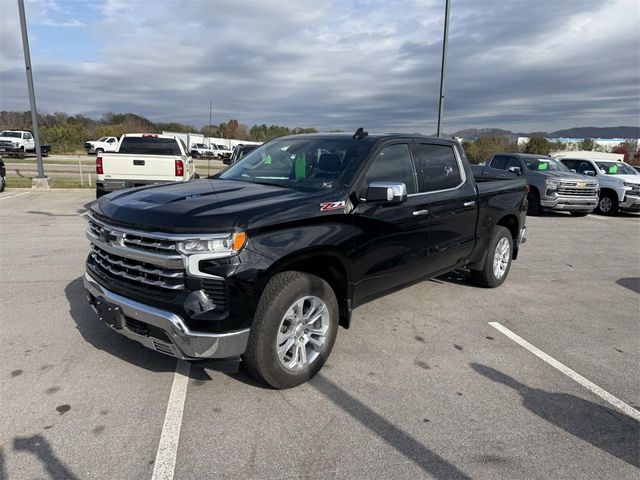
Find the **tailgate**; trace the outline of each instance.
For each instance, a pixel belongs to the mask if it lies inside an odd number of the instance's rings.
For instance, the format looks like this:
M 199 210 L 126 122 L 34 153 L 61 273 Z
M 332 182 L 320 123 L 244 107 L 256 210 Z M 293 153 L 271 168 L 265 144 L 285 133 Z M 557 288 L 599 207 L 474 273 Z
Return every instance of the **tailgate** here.
M 180 156 L 120 154 L 102 154 L 104 177 L 106 179 L 123 179 L 158 180 L 174 181 L 183 178 L 175 175 L 176 171 L 175 160 L 185 160 Z

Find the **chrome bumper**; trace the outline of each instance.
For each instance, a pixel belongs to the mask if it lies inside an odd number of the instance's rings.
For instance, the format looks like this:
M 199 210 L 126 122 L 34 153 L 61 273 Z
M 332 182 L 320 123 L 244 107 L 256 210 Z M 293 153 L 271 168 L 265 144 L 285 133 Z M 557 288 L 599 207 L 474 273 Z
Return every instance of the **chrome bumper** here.
M 89 302 L 97 314 L 96 302 L 101 301 L 117 306 L 122 311 L 123 319 L 122 324 L 112 325 L 105 323 L 115 331 L 152 349 L 164 354 L 183 359 L 231 358 L 240 355 L 245 351 L 249 335 L 249 329 L 217 334 L 189 330 L 181 317 L 173 313 L 145 305 L 117 294 L 106 289 L 94 280 L 89 274 L 85 272 L 84 279 L 84 284 Z M 132 319 L 137 325 L 146 324 L 164 332 L 166 338 L 162 339 L 136 332 L 130 328 Z
M 625 210 L 629 210 L 636 211 L 640 210 L 640 197 L 630 195 L 626 195 L 623 200 L 624 201 L 619 204 L 619 208 Z
M 594 210 L 598 202 L 598 197 L 578 197 L 556 196 L 558 197 L 541 199 L 540 203 L 542 207 L 555 210 L 578 211 L 590 211 Z

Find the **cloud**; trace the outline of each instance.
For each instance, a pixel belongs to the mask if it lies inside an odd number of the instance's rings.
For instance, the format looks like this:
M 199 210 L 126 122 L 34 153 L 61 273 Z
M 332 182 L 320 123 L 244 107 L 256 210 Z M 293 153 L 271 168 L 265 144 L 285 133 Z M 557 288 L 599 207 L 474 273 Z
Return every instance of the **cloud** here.
M 209 101 L 213 101 L 215 123 L 234 117 L 245 123 L 270 123 L 349 130 L 361 125 L 371 130 L 389 130 L 431 133 L 435 131 L 441 52 L 443 4 L 441 0 L 322 2 L 249 0 L 241 2 L 133 2 L 109 0 L 82 13 L 61 2 L 47 2 L 47 16 L 35 21 L 34 32 L 42 42 L 45 33 L 36 29 L 47 18 L 65 23 L 79 17 L 100 40 L 100 47 L 84 60 L 69 62 L 49 54 L 33 67 L 40 110 L 93 114 L 109 111 L 134 111 L 158 121 L 176 120 L 199 126 L 208 121 Z M 444 126 L 446 132 L 466 127 L 494 126 L 519 130 L 549 130 L 580 125 L 638 125 L 640 116 L 640 13 L 635 0 L 538 1 L 458 0 L 452 2 Z M 0 64 L 0 109 L 27 109 L 23 69 L 14 60 L 21 59 L 20 44 L 13 39 L 16 29 L 3 18 L 0 33 Z

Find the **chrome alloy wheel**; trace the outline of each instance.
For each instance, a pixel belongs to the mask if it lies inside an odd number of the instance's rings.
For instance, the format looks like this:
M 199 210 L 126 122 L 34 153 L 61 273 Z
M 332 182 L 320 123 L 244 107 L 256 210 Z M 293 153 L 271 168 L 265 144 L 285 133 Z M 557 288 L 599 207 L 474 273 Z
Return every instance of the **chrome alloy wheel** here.
M 506 271 L 509 264 L 510 254 L 511 256 L 510 248 L 510 244 L 508 238 L 502 238 L 498 243 L 495 250 L 493 262 L 493 272 L 496 279 L 501 279 L 504 275 Z
M 607 196 L 605 196 L 600 199 L 599 206 L 600 211 L 604 213 L 608 213 L 612 208 L 613 204 L 612 199 Z
M 324 301 L 314 296 L 304 296 L 291 305 L 284 315 L 279 327 L 276 344 L 277 354 L 282 365 L 289 370 L 298 371 L 307 367 L 317 359 L 325 342 L 330 323 L 329 311 Z

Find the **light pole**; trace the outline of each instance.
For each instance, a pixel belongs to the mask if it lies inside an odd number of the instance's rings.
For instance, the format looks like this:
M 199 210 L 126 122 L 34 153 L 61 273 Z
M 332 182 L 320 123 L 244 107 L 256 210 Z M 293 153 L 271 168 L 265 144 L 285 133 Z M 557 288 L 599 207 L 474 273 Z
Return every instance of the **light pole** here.
M 30 53 L 24 5 L 24 0 L 18 0 L 18 5 L 21 29 L 26 71 L 32 121 L 32 126 L 35 145 L 37 164 L 37 174 L 36 179 L 45 179 L 40 143 L 38 125 L 36 105 L 31 64 Z
M 444 106 L 444 89 L 445 71 L 447 51 L 448 32 L 450 5 L 450 0 L 445 0 L 445 16 L 444 25 L 443 46 L 441 68 L 440 86 L 438 118 L 437 125 L 437 136 L 441 137 L 441 123 Z

